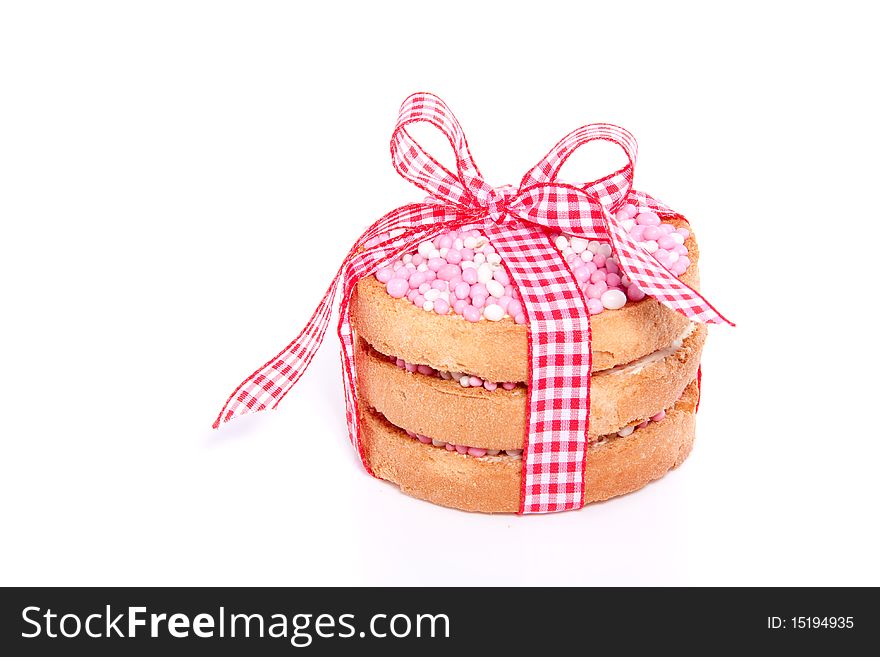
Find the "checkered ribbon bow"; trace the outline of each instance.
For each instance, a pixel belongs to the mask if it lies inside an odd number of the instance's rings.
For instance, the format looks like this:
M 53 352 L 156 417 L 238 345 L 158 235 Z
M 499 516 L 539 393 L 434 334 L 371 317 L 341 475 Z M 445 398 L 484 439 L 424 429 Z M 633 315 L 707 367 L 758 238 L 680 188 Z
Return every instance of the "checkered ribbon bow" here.
M 398 173 L 430 195 L 426 202 L 407 205 L 390 212 L 370 226 L 353 246 L 312 317 L 296 339 L 234 389 L 213 426 L 242 415 L 277 406 L 307 368 L 323 340 L 340 283 L 342 287 L 338 333 L 341 342 L 347 420 L 351 441 L 369 472 L 360 436 L 357 385 L 348 303 L 357 282 L 446 230 L 480 229 L 501 256 L 520 295 L 529 326 L 530 378 L 528 388 L 529 420 L 523 455 L 521 513 L 552 512 L 580 508 L 583 504 L 590 399 L 591 353 L 590 321 L 584 296 L 563 256 L 553 245 L 554 232 L 609 242 L 624 274 L 648 295 L 698 322 L 730 323 L 697 292 L 679 280 L 629 236 L 614 215 L 626 202 L 669 218 L 678 214 L 648 195 L 631 189 L 637 148 L 632 134 L 611 124 L 589 124 L 563 137 L 523 178 L 518 188 L 507 186 L 495 188 L 487 184 L 472 157 L 464 133 L 450 109 L 438 96 L 419 92 L 403 101 L 391 143 L 392 162 Z M 595 139 L 616 143 L 626 153 L 626 167 L 589 184 L 567 184 L 556 181 L 561 167 L 576 149 Z M 429 154 L 411 136 L 406 127 L 416 122 L 428 123 L 442 132 L 455 152 L 457 171 L 452 173 Z

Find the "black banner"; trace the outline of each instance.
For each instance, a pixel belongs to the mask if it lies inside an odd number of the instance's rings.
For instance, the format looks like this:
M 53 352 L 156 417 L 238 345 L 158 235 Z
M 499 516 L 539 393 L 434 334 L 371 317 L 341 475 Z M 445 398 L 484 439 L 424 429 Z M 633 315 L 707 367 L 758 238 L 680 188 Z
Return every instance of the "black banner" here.
M 505 650 L 543 654 L 550 650 L 581 646 L 584 651 L 612 641 L 617 650 L 629 651 L 648 642 L 671 649 L 694 648 L 705 650 L 765 647 L 853 648 L 876 634 L 878 607 L 873 589 L 519 589 L 210 588 L 190 589 L 156 588 L 2 589 L 0 655 L 53 655 L 77 650 L 92 655 L 117 655 L 143 651 L 172 655 L 208 651 L 212 654 L 343 654 L 376 649 L 386 654 L 446 654 L 460 648 L 490 648 L 494 654 Z

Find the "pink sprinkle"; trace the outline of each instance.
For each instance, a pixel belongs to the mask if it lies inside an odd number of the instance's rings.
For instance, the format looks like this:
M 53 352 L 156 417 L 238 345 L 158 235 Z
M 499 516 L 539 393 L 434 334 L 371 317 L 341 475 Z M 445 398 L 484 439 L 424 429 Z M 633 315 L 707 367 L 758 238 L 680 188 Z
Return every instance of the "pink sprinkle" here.
M 405 363 L 405 368 L 408 372 L 413 373 L 417 371 L 417 365 L 410 363 Z
M 486 302 L 486 297 L 481 295 L 474 295 L 472 290 L 471 297 L 471 303 L 474 307 L 479 308 L 483 308 Z
M 646 225 L 643 232 L 643 240 L 647 241 L 650 240 L 657 240 L 661 236 L 661 232 L 659 228 L 655 225 Z
M 469 284 L 476 284 L 478 279 L 477 269 L 470 267 L 462 270 L 462 277 L 463 281 Z
M 470 295 L 470 291 L 471 289 L 469 284 L 465 282 L 461 282 L 455 286 L 454 290 L 454 294 L 457 299 L 467 299 Z
M 416 367 L 416 369 L 419 374 L 428 375 L 433 375 L 435 372 L 435 370 L 429 366 L 421 364 Z
M 462 454 L 467 454 L 469 449 L 467 446 L 461 445 L 456 445 L 454 448 L 457 453 Z
M 445 447 L 447 451 L 456 451 L 457 447 L 454 445 L 450 443 L 446 443 Z
M 639 301 L 646 296 L 644 292 L 639 288 L 632 284 L 627 288 L 627 296 L 630 301 Z
M 521 312 L 515 316 L 514 320 L 516 324 L 523 325 L 527 323 L 527 319 L 524 313 Z
M 473 305 L 467 305 L 463 310 L 462 314 L 467 321 L 472 322 L 476 322 L 480 320 L 482 316 L 481 311 Z
M 658 422 L 662 420 L 666 417 L 666 413 L 665 410 L 664 410 L 650 417 L 651 421 Z
M 464 248 L 460 250 L 462 260 L 469 261 L 473 261 L 475 253 L 473 249 L 468 248 Z
M 576 279 L 579 283 L 584 283 L 590 280 L 591 276 L 590 272 L 588 268 L 584 266 L 579 266 L 574 269 L 574 275 Z
M 508 275 L 506 271 L 502 268 L 494 272 L 493 278 L 501 284 L 506 286 L 510 284 L 510 280 Z
M 431 258 L 428 262 L 428 266 L 429 270 L 436 272 L 443 266 L 447 264 L 445 260 L 441 258 L 437 257 L 438 258 Z
M 425 261 L 424 257 L 420 254 L 416 253 L 412 255 L 412 259 L 411 261 L 413 265 L 417 267 Z
M 427 278 L 424 272 L 417 272 L 412 273 L 409 279 L 409 284 L 410 288 L 414 289 L 418 289 L 420 285 L 426 282 Z
M 589 298 L 587 302 L 587 310 L 591 315 L 600 313 L 604 310 L 604 306 L 598 298 Z
M 388 267 L 380 268 L 376 273 L 376 278 L 383 284 L 388 282 L 393 276 L 394 270 Z
M 446 264 L 437 269 L 437 274 L 438 278 L 447 281 L 452 279 L 461 274 L 461 269 L 456 264 Z
M 620 210 L 625 211 L 630 219 L 635 218 L 638 213 L 638 210 L 636 206 L 630 203 L 626 203 Z
M 607 257 L 600 253 L 598 253 L 593 256 L 593 258 L 591 262 L 595 267 L 600 268 L 604 266 L 607 259 Z
M 647 427 L 650 422 L 650 420 L 645 420 L 644 422 L 640 423 L 637 427 L 637 428 L 642 429 L 646 427 Z
M 600 281 L 589 285 L 585 288 L 585 292 L 588 298 L 593 299 L 599 299 L 604 292 L 607 291 L 608 287 L 607 283 L 604 281 Z
M 507 310 L 508 314 L 515 318 L 518 315 L 522 312 L 522 307 L 520 301 L 512 299 L 508 305 Z
M 606 272 L 598 270 L 591 275 L 589 279 L 591 283 L 597 283 L 606 280 Z
M 436 289 L 442 291 L 448 291 L 448 284 L 445 280 L 435 279 L 431 284 L 431 289 Z
M 479 458 L 485 456 L 487 452 L 487 450 L 483 448 L 469 447 L 467 450 L 467 454 L 471 456 Z
M 660 220 L 659 216 L 655 213 L 651 211 L 640 212 L 636 217 L 636 220 L 638 224 L 646 226 L 656 226 L 660 224 Z
M 445 315 L 449 312 L 450 308 L 449 304 L 444 298 L 439 298 L 434 301 L 434 310 L 437 314 L 441 315 Z
M 498 385 L 496 383 L 488 381 L 484 381 L 483 383 L 483 387 L 487 390 L 489 391 L 493 391 L 497 389 Z
M 474 376 L 470 376 L 469 381 L 470 386 L 473 387 L 481 387 L 483 384 L 483 380 L 478 377 Z
M 606 283 L 611 287 L 615 287 L 620 285 L 621 279 L 619 275 L 614 273 L 609 273 L 606 277 Z
M 458 265 L 462 260 L 462 256 L 460 252 L 456 249 L 450 249 L 446 255 L 446 261 L 453 265 Z
M 439 241 L 437 243 L 437 249 L 445 248 L 449 249 L 453 244 L 453 240 L 450 235 L 446 234 L 448 235 L 443 235 L 439 237 Z
M 424 444 L 428 444 L 432 443 L 432 439 L 426 436 L 417 433 L 416 437 L 419 441 L 420 442 Z
M 658 242 L 659 247 L 668 250 L 675 250 L 677 243 L 673 239 L 665 235 L 659 239 Z
M 386 290 L 389 295 L 394 298 L 400 298 L 404 297 L 409 289 L 409 285 L 407 280 L 400 278 L 391 278 L 386 283 Z
M 431 284 L 427 282 L 424 282 L 418 286 L 418 289 L 419 293 L 423 295 L 428 292 L 431 288 Z
M 453 309 L 456 314 L 463 315 L 463 310 L 470 304 L 464 299 L 457 299 L 453 305 Z
M 512 390 L 516 387 L 516 383 L 514 382 L 504 382 L 501 384 L 504 390 Z
M 471 297 L 479 296 L 488 297 L 489 293 L 484 283 L 477 283 L 472 285 L 470 289 L 470 293 Z

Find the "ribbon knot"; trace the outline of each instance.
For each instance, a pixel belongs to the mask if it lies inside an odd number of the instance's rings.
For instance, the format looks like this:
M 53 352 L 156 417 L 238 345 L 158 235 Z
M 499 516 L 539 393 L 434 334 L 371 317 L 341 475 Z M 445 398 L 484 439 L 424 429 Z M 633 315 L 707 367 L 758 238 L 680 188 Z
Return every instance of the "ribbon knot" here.
M 511 185 L 504 185 L 499 187 L 490 189 L 486 196 L 483 208 L 486 212 L 485 223 L 499 225 L 503 223 L 508 213 L 508 205 L 518 191 Z
M 434 94 L 416 93 L 403 101 L 391 143 L 392 162 L 398 173 L 429 195 L 426 201 L 397 208 L 372 224 L 351 249 L 308 324 L 288 346 L 239 385 L 230 396 L 213 426 L 245 414 L 276 407 L 309 366 L 326 333 L 340 281 L 342 285 L 338 334 L 341 342 L 347 422 L 350 438 L 368 472 L 370 468 L 361 438 L 357 380 L 349 303 L 358 281 L 447 230 L 482 230 L 501 257 L 512 284 L 517 288 L 529 326 L 529 394 L 527 430 L 524 439 L 520 513 L 554 512 L 583 506 L 590 396 L 591 350 L 590 322 L 585 298 L 568 264 L 552 243 L 556 233 L 609 242 L 621 271 L 646 294 L 697 322 L 729 323 L 703 296 L 682 282 L 632 238 L 616 218 L 615 214 L 626 202 L 669 218 L 684 218 L 650 196 L 632 189 L 637 142 L 628 131 L 610 124 L 588 124 L 568 134 L 524 176 L 518 188 L 509 185 L 493 188 L 486 183 L 470 152 L 463 130 L 447 105 Z M 559 170 L 574 151 L 593 140 L 606 140 L 622 148 L 628 164 L 595 182 L 573 185 L 556 182 Z M 412 123 L 427 123 L 444 134 L 456 157 L 456 172 L 450 171 L 422 148 L 406 130 Z

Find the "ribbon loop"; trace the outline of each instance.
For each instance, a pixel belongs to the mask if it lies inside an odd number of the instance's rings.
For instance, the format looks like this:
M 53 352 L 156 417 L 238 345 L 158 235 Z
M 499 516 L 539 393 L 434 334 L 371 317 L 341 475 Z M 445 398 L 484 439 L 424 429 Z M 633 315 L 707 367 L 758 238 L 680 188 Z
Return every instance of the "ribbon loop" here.
M 630 132 L 614 124 L 596 123 L 583 126 L 564 136 L 522 179 L 521 188 L 527 188 L 533 185 L 556 182 L 560 170 L 567 160 L 576 150 L 592 141 L 601 140 L 615 144 L 622 149 L 627 159 L 627 164 L 622 168 L 598 180 L 578 186 L 595 195 L 601 204 L 615 212 L 625 203 L 632 188 L 635 164 L 637 157 L 637 142 Z
M 486 184 L 470 152 L 465 135 L 458 121 L 445 102 L 433 94 L 419 93 L 410 96 L 402 103 L 391 143 L 392 164 L 400 175 L 433 196 L 455 205 L 474 208 L 480 205 L 476 200 L 480 194 L 489 194 L 493 188 Z M 453 174 L 422 148 L 405 128 L 413 123 L 427 123 L 440 130 L 449 143 L 455 156 L 458 176 Z

